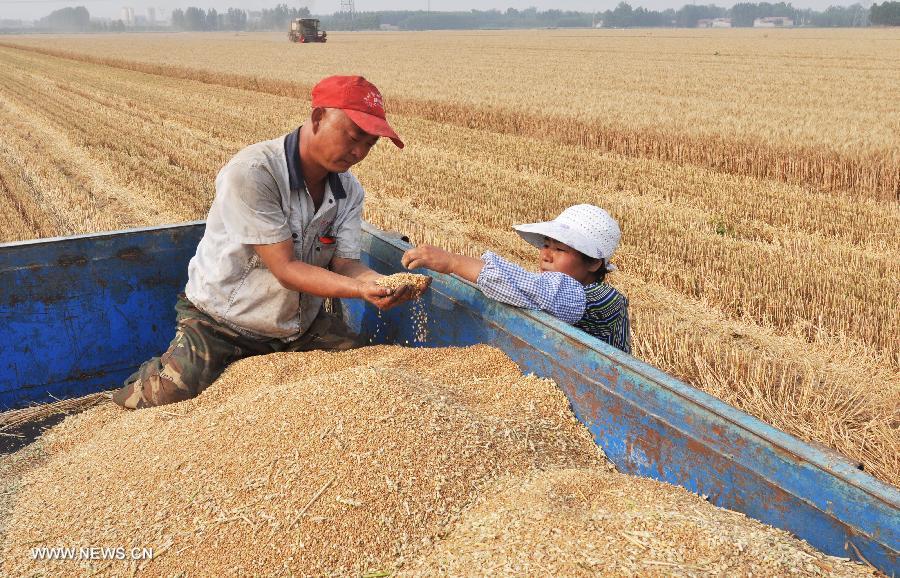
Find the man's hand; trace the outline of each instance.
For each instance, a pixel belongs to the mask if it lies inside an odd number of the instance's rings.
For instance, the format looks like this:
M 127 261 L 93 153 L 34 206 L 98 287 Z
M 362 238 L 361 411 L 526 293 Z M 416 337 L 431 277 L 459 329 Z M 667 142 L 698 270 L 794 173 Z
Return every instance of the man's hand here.
M 269 245 L 254 245 L 255 250 L 265 265 L 284 287 L 322 297 L 353 298 L 361 298 L 382 310 L 387 310 L 412 299 L 415 293 L 407 286 L 397 289 L 392 289 L 378 285 L 374 281 L 383 276 L 361 264 L 358 260 L 335 258 L 332 262 L 333 271 L 314 266 L 294 259 L 292 243 L 290 239 L 283 242 Z
M 409 286 L 404 286 L 396 290 L 381 286 L 372 281 L 359 281 L 359 293 L 361 298 L 375 306 L 380 310 L 387 310 L 412 299 L 413 293 Z
M 358 283 L 357 287 L 360 298 L 372 304 L 381 310 L 386 310 L 413 299 L 414 293 L 411 287 L 406 286 L 392 290 L 375 283 L 382 275 L 361 264 L 359 260 L 340 258 L 335 257 L 332 261 L 332 270 L 340 274 L 355 279 Z
M 405 252 L 401 259 L 401 263 L 408 269 L 424 268 L 441 273 L 450 274 L 455 274 L 471 282 L 476 282 L 484 264 L 481 260 L 447 251 L 430 245 L 421 245 Z

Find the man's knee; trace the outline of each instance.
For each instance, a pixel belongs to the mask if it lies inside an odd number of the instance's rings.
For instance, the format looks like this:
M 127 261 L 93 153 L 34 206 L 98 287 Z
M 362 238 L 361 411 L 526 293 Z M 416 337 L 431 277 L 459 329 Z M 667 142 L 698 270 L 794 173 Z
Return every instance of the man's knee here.
M 208 356 L 198 355 L 191 351 L 191 345 L 180 330 L 169 348 L 161 357 L 152 359 L 144 363 L 137 372 L 128 379 L 123 387 L 113 394 L 113 401 L 125 408 L 134 409 L 164 405 L 192 398 L 199 394 L 216 376 L 209 375 L 211 369 Z
M 196 384 L 187 382 L 170 366 L 154 367 L 151 365 L 163 365 L 154 358 L 144 364 L 152 366 L 140 371 L 120 389 L 113 394 L 113 401 L 125 408 L 132 409 L 139 409 L 183 401 L 195 397 L 199 392 Z
M 123 407 L 130 409 L 137 409 L 165 405 L 192 398 L 198 394 L 196 389 L 179 380 L 174 380 L 163 372 L 147 372 L 136 379 L 126 384 L 113 394 L 113 401 Z

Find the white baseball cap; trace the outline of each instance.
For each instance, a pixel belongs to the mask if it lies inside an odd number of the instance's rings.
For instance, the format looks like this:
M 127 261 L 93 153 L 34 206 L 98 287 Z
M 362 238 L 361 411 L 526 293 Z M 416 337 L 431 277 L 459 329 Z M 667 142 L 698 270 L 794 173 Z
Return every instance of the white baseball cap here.
M 608 261 L 620 242 L 621 232 L 617 222 L 604 210 L 593 205 L 581 204 L 567 208 L 555 219 L 551 221 L 517 225 L 513 227 L 524 240 L 541 249 L 547 237 L 565 244 L 590 257 L 604 260 L 606 271 L 613 271 L 618 269 Z

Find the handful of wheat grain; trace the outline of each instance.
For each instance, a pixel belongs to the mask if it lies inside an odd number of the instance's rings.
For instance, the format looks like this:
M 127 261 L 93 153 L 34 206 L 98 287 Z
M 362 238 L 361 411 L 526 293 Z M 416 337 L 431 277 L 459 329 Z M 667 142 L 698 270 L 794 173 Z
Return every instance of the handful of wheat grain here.
M 398 273 L 380 278 L 375 283 L 381 286 L 393 289 L 399 289 L 404 286 L 408 286 L 412 287 L 415 300 L 420 298 L 429 285 L 430 279 L 427 275 L 408 273 Z

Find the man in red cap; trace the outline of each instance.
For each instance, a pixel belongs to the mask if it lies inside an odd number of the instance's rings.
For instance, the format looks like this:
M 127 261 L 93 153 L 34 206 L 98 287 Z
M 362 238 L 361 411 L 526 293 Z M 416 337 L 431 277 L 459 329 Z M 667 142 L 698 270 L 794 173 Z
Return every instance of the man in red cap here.
M 312 112 L 307 122 L 289 134 L 243 148 L 221 169 L 216 179 L 216 194 L 208 215 L 205 232 L 190 263 L 186 288 L 176 303 L 177 321 L 176 335 L 165 353 L 144 363 L 112 397 L 117 404 L 132 409 L 161 405 L 192 398 L 209 386 L 229 364 L 243 357 L 280 351 L 343 350 L 358 344 L 340 317 L 325 312 L 323 298 L 360 298 L 384 310 L 413 298 L 411 287 L 392 291 L 374 283 L 381 276 L 360 263 L 360 236 L 364 189 L 348 169 L 363 159 L 380 137 L 388 137 L 401 149 L 404 144 L 387 122 L 381 94 L 375 86 L 359 76 L 333 76 L 320 81 L 312 91 Z

